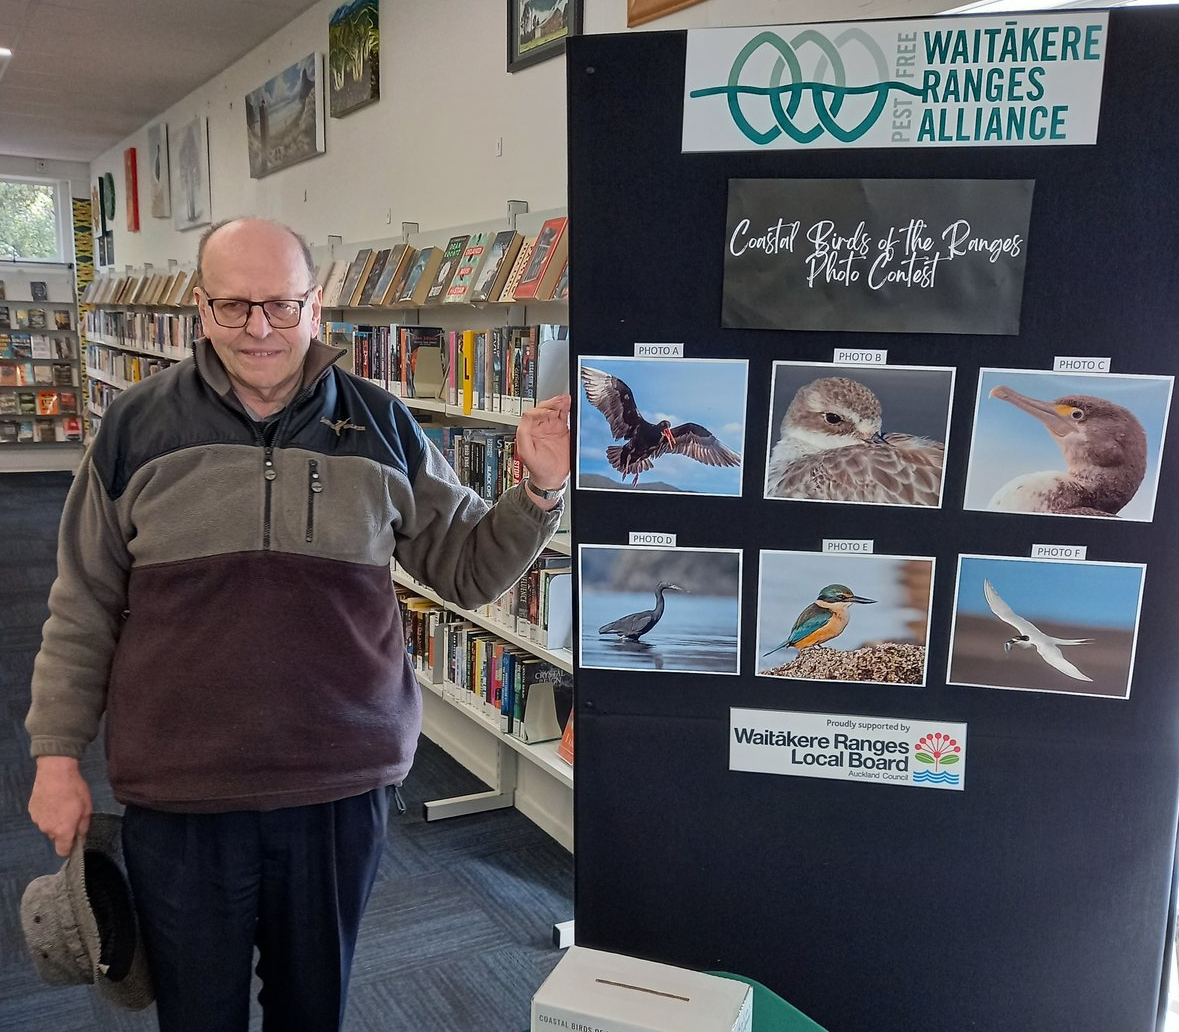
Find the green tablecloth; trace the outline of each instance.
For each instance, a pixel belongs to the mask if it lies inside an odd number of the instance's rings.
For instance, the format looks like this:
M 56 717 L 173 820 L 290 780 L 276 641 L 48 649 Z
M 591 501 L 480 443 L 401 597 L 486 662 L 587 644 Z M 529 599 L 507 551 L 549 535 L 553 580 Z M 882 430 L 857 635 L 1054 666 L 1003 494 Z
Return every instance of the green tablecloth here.
M 824 1028 L 787 1002 L 771 990 L 752 979 L 726 972 L 715 971 L 709 973 L 743 982 L 751 986 L 753 990 L 752 1032 L 827 1032 Z

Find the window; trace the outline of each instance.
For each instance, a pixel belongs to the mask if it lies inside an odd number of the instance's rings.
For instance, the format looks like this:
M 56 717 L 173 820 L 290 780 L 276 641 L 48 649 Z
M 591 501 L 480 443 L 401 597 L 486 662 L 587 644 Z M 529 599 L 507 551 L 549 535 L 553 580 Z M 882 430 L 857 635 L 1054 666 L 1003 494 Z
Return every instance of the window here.
M 46 181 L 7 179 L 0 178 L 0 260 L 29 260 L 57 262 L 64 260 L 63 233 L 59 217 L 61 191 L 58 184 Z

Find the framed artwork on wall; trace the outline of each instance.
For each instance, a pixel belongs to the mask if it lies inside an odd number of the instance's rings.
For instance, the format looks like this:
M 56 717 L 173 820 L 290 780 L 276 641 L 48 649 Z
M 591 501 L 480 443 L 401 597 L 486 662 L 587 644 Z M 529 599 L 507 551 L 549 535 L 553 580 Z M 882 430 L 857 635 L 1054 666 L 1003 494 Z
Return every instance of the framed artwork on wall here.
M 245 96 L 245 112 L 247 127 L 247 142 L 251 178 L 260 178 L 324 152 L 325 144 L 322 75 L 323 64 L 321 54 L 311 53 Z
M 173 164 L 177 173 L 178 198 L 173 213 L 174 226 L 178 230 L 186 230 L 211 223 L 210 166 L 208 140 L 208 121 L 206 117 L 198 116 L 179 128 L 176 137 L 177 156 Z
M 125 189 L 126 211 L 126 224 L 128 232 L 136 232 L 140 229 L 139 220 L 137 158 L 136 148 L 125 148 L 124 155 Z
M 564 52 L 566 38 L 582 31 L 582 0 L 507 0 L 507 72 L 514 72 Z
M 153 217 L 160 218 L 171 217 L 170 185 L 167 123 L 161 122 L 148 128 L 148 177 L 151 200 L 151 213 Z
M 627 0 L 627 27 L 633 27 L 656 19 L 702 2 L 702 0 Z
M 336 9 L 329 21 L 328 70 L 327 83 L 331 118 L 340 117 L 376 101 L 380 96 L 379 53 L 379 0 L 352 0 Z

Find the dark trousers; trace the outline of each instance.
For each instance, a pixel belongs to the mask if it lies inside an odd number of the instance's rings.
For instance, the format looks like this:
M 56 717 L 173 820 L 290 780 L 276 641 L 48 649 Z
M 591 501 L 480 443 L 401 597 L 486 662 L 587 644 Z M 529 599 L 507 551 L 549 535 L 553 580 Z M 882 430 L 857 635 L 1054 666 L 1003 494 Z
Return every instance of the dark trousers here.
M 380 789 L 337 802 L 260 812 L 248 811 L 213 814 L 175 814 L 128 806 L 123 821 L 124 853 L 155 989 L 161 1032 L 246 1032 L 249 1021 L 251 967 L 257 946 L 264 1032 L 335 1032 L 341 1028 L 357 932 L 381 858 L 388 815 L 388 791 Z

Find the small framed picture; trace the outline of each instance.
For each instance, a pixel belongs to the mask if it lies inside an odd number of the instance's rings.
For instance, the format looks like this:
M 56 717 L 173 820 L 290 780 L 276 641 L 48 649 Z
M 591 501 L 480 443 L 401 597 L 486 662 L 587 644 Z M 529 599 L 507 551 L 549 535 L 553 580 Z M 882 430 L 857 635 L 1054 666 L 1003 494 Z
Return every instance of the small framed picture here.
M 581 544 L 579 550 L 579 650 L 581 665 L 587 668 L 651 672 L 738 675 L 740 662 L 742 550 L 634 545 Z
M 634 358 L 623 356 L 583 356 L 580 361 L 577 485 L 580 489 L 632 492 L 681 493 L 735 497 L 741 496 L 748 379 L 747 360 Z
M 507 0 L 507 72 L 514 72 L 565 52 L 565 39 L 582 31 L 582 0 Z
M 980 368 L 963 508 L 967 510 L 1153 522 L 1174 382 L 1174 376 L 1107 373 L 1061 373 L 1041 370 Z
M 960 554 L 946 683 L 963 686 L 1120 699 L 1130 698 L 1147 566 L 1137 563 L 1082 561 Z

